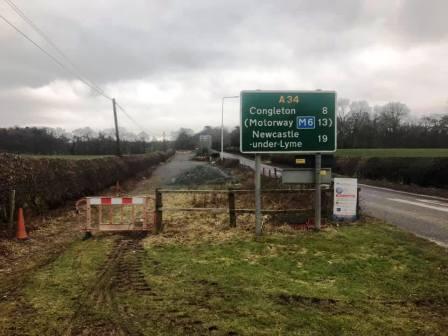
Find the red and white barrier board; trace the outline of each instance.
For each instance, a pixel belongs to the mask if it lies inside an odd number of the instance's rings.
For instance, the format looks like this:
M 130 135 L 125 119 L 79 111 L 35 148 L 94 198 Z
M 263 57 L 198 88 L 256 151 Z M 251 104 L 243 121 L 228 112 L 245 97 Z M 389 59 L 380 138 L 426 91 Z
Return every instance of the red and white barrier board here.
M 87 199 L 90 205 L 144 205 L 145 201 L 145 197 L 88 197 Z

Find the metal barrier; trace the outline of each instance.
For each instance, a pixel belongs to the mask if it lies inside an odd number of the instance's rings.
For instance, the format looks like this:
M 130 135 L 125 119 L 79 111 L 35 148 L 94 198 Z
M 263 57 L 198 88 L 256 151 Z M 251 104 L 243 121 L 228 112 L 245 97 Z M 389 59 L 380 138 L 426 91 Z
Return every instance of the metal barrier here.
M 137 196 L 135 197 L 87 197 L 77 202 L 76 207 L 79 214 L 84 207 L 85 213 L 85 221 L 82 225 L 82 230 L 88 232 L 100 232 L 139 231 L 151 231 L 153 226 L 153 221 L 150 221 L 149 213 L 153 211 L 150 207 L 150 202 L 155 198 L 148 196 Z
M 252 169 L 253 170 L 255 170 L 255 161 L 235 154 L 224 152 L 220 155 L 223 159 L 227 159 L 238 160 L 240 165 L 248 167 Z M 282 169 L 269 165 L 265 164 L 261 164 L 261 173 L 263 176 L 277 178 L 281 178 L 282 174 Z

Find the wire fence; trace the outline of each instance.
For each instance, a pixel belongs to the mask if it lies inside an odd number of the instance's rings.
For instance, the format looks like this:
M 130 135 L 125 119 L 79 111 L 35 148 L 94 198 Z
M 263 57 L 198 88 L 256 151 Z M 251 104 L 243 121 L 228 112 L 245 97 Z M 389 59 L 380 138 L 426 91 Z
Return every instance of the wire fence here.
M 255 161 L 241 156 L 225 152 L 221 153 L 223 159 L 225 159 L 238 160 L 240 165 L 243 166 L 250 168 L 255 171 Z M 281 178 L 282 176 L 282 169 L 280 168 L 265 164 L 261 164 L 260 171 L 263 176 L 277 178 Z
M 256 192 L 252 189 L 157 189 L 155 193 L 154 206 L 155 213 L 154 222 L 156 232 L 163 232 L 163 214 L 166 212 L 188 212 L 219 213 L 228 214 L 229 224 L 230 227 L 235 227 L 237 222 L 237 215 L 242 214 L 255 213 L 255 209 L 249 206 L 253 203 L 251 199 L 247 199 L 243 207 L 237 207 L 237 197 L 241 198 L 252 195 Z M 221 200 L 226 200 L 226 204 L 222 202 L 216 206 L 206 207 L 204 201 L 204 206 L 198 206 L 198 204 L 191 206 L 172 206 L 166 204 L 164 196 L 182 194 L 195 195 L 200 194 L 207 195 L 221 195 L 225 197 Z M 267 204 L 260 212 L 267 215 L 296 214 L 302 214 L 313 213 L 313 207 L 311 201 L 307 204 L 302 201 L 303 207 L 292 207 L 290 202 L 280 202 L 275 206 Z M 265 189 L 261 190 L 262 195 L 272 194 L 276 194 L 285 200 L 287 195 L 296 195 L 309 193 L 310 195 L 314 195 L 315 189 L 311 188 L 302 188 L 298 189 Z M 326 188 L 321 190 L 324 200 L 325 213 L 331 210 L 331 197 L 334 189 Z

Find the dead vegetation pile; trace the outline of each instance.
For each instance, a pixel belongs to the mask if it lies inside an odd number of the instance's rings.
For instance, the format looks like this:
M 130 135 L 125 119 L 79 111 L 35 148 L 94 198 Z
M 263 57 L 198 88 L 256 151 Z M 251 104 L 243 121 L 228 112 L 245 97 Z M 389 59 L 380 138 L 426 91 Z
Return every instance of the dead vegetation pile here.
M 212 244 L 235 239 L 253 236 L 253 225 L 249 215 L 238 215 L 237 228 L 229 228 L 228 214 L 215 212 L 190 212 L 168 211 L 164 213 L 163 221 L 164 225 L 164 233 L 150 237 L 145 240 L 145 245 L 157 246 L 169 244 L 175 244 L 186 245 L 207 242 Z M 191 194 L 170 194 L 164 197 L 164 206 L 169 207 L 203 207 L 204 203 L 200 201 Z M 211 198 L 206 198 L 205 207 L 225 207 L 226 203 L 218 204 L 217 202 L 221 203 L 221 199 L 217 198 L 213 202 Z
M 177 185 L 188 185 L 211 184 L 222 184 L 231 179 L 231 178 L 218 168 L 208 165 L 201 165 L 187 171 L 176 177 L 172 184 Z
M 250 239 L 254 237 L 255 229 L 255 217 L 253 213 L 243 213 L 237 214 L 236 227 L 230 227 L 228 208 L 228 193 L 168 193 L 163 195 L 163 208 L 210 208 L 210 211 L 165 211 L 163 215 L 164 231 L 161 235 L 152 236 L 145 241 L 146 245 L 158 246 L 170 244 L 179 245 L 187 245 L 207 242 L 211 244 L 238 239 Z M 310 209 L 298 214 L 266 214 L 262 216 L 263 230 L 267 232 L 297 233 L 297 229 L 289 224 L 303 224 L 315 214 L 312 209 L 314 192 L 310 191 L 306 191 L 299 193 L 264 193 L 262 197 L 262 209 Z M 226 172 L 240 182 L 237 184 L 224 186 L 210 185 L 199 185 L 197 189 L 225 189 L 229 186 L 233 189 L 253 189 L 253 171 L 235 168 Z M 235 193 L 235 209 L 255 209 L 254 193 Z M 331 191 L 323 191 L 323 201 L 324 217 L 328 217 L 331 212 Z M 263 189 L 275 189 L 286 188 L 278 180 L 263 178 Z

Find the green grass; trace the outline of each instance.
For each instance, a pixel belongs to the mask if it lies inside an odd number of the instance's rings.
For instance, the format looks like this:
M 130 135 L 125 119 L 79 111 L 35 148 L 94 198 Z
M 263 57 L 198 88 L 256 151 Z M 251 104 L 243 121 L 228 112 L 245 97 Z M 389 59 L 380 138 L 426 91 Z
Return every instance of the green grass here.
M 448 304 L 446 291 L 448 284 L 448 256 L 444 250 L 431 244 L 405 234 L 387 225 L 378 224 L 348 227 L 319 234 L 276 234 L 265 237 L 262 241 L 244 240 L 211 245 L 201 244 L 189 246 L 172 245 L 149 249 L 145 270 L 148 279 L 156 291 L 163 293 L 165 300 L 162 304 L 147 304 L 143 306 L 152 311 L 163 311 L 166 306 L 176 306 L 173 316 L 181 315 L 204 322 L 208 326 L 215 326 L 224 334 L 233 332 L 244 335 L 412 335 L 420 332 L 435 335 L 442 335 L 448 326 Z M 427 300 L 435 304 L 427 306 L 418 304 Z M 178 324 L 177 334 L 182 334 L 182 325 Z
M 147 238 L 140 267 L 151 290 L 147 295 L 129 290 L 114 289 L 113 302 L 103 301 L 97 306 L 79 310 L 80 305 L 95 286 L 107 253 L 112 247 L 113 237 L 77 242 L 54 262 L 32 276 L 24 291 L 24 301 L 28 303 L 26 317 L 18 320 L 10 315 L 14 323 L 24 323 L 24 334 L 37 335 L 61 334 L 69 320 L 78 325 L 101 328 L 125 320 L 125 331 L 139 335 L 345 335 L 445 335 L 448 328 L 448 254 L 446 250 L 388 225 L 376 222 L 330 229 L 320 233 L 309 232 L 271 233 L 259 240 L 253 238 L 206 243 L 199 238 L 196 243 L 178 243 L 174 240 L 164 243 L 152 244 L 152 237 Z M 0 303 L 1 316 L 9 316 Z M 0 331 L 6 322 L 0 318 Z
M 69 321 L 76 313 L 79 308 L 78 300 L 87 295 L 86 289 L 94 285 L 98 271 L 107 258 L 107 254 L 112 246 L 112 240 L 107 238 L 98 240 L 80 241 L 73 244 L 65 253 L 33 275 L 21 293 L 15 296 L 13 302 L 0 303 L 0 335 L 10 335 L 9 330 L 14 330 L 19 335 L 34 335 L 38 336 L 49 335 L 62 335 L 69 325 Z
M 335 156 L 342 157 L 432 157 L 448 157 L 448 148 L 383 148 L 371 148 L 367 149 L 338 149 Z

